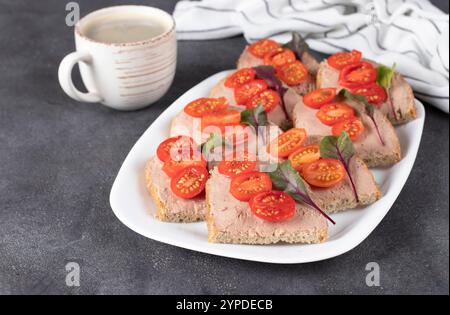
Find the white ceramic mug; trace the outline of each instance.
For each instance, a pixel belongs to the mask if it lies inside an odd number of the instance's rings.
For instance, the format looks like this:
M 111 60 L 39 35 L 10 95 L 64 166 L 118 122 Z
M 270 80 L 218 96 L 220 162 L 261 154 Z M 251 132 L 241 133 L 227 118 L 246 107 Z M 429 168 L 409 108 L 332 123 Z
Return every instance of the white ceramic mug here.
M 78 101 L 87 102 L 98 102 L 118 110 L 132 110 L 146 107 L 161 98 L 168 90 L 173 80 L 176 66 L 177 50 L 175 23 L 171 15 L 159 9 L 143 6 L 126 5 L 111 7 L 92 12 L 81 19 L 75 26 L 75 35 L 76 51 L 66 56 L 61 62 L 58 73 L 60 85 L 69 96 Z M 131 17 L 147 18 L 151 21 L 157 21 L 162 31 L 153 37 L 140 41 L 121 43 L 107 43 L 89 38 L 86 34 L 94 23 L 101 23 L 106 19 L 111 19 L 117 16 L 122 18 L 127 15 Z M 87 93 L 79 91 L 74 85 L 71 78 L 73 66 L 78 63 L 82 79 L 88 91 Z

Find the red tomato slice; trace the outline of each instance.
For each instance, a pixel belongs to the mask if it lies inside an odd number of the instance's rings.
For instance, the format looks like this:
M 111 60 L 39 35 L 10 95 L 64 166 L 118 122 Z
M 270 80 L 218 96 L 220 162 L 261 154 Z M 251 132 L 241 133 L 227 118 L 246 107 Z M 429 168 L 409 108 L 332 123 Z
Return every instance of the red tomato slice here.
M 293 51 L 287 48 L 280 48 L 280 49 L 267 54 L 264 57 L 264 64 L 269 65 L 271 65 L 276 68 L 279 67 L 289 64 L 295 61 L 296 61 L 296 57 Z
M 186 105 L 184 109 L 185 113 L 193 117 L 201 117 L 207 114 L 210 114 L 221 111 L 227 108 L 228 104 L 225 97 L 218 98 L 201 98 L 193 101 Z
M 194 141 L 191 137 L 185 136 L 178 136 L 172 137 L 167 139 L 160 144 L 157 149 L 157 156 L 160 160 L 164 162 L 172 158 L 174 159 L 181 154 L 189 153 L 189 156 L 193 156 L 194 150 L 195 152 L 196 145 Z
M 296 211 L 295 206 L 296 205 L 295 201 L 291 196 L 284 192 L 278 191 L 270 191 L 268 192 L 263 192 L 256 195 L 250 199 L 249 204 L 251 211 L 258 217 L 264 220 L 272 222 L 278 222 L 287 220 L 293 217 Z
M 345 131 L 349 134 L 350 139 L 353 141 L 357 140 L 364 131 L 364 126 L 362 122 L 359 118 L 354 117 L 349 119 L 339 122 L 332 126 L 332 134 L 335 136 L 340 136 L 344 130 Z
M 326 188 L 331 187 L 335 185 L 341 181 L 345 177 L 346 173 L 345 169 L 341 162 L 337 160 L 328 158 L 322 158 L 314 162 L 307 164 L 303 167 L 302 173 L 302 177 L 311 185 L 318 187 Z
M 249 52 L 253 55 L 259 58 L 263 58 L 265 55 L 279 49 L 280 45 L 276 42 L 270 39 L 265 39 L 257 41 L 249 46 Z
M 328 58 L 327 61 L 330 66 L 338 70 L 342 70 L 345 66 L 356 63 L 360 61 L 362 56 L 361 52 L 356 50 L 352 50 L 351 52 L 340 52 L 333 55 Z
M 336 89 L 334 88 L 323 88 L 321 89 L 317 89 L 304 95 L 303 100 L 304 104 L 314 109 L 318 109 L 322 106 L 324 105 L 332 102 L 336 95 Z
M 317 111 L 316 116 L 322 123 L 326 125 L 331 126 L 341 121 L 349 118 L 354 117 L 354 109 L 346 103 L 340 102 L 342 103 L 332 103 L 324 105 Z
M 290 160 L 292 167 L 298 171 L 301 171 L 303 166 L 308 163 L 310 163 L 320 159 L 320 146 L 317 144 L 313 144 L 311 145 L 303 146 L 289 155 L 288 159 Z
M 248 173 L 254 171 L 256 164 L 256 157 L 247 152 L 242 152 L 244 153 L 238 154 L 234 153 L 228 156 L 222 161 L 219 163 L 218 168 L 219 173 L 231 177 L 235 176 L 235 175 Z
M 239 125 L 241 117 L 239 110 L 228 109 L 218 113 L 208 115 L 204 115 L 201 119 L 201 129 L 203 130 L 209 126 L 215 126 L 220 128 L 222 132 L 224 131 L 226 126 Z
M 199 166 L 205 168 L 207 167 L 207 163 L 204 159 L 194 160 L 188 160 L 190 159 L 184 160 L 172 160 L 170 159 L 165 162 L 164 163 L 163 167 L 163 171 L 171 178 L 177 174 L 182 170 L 187 167 L 194 166 Z
M 208 178 L 208 172 L 205 167 L 197 166 L 188 166 L 182 170 L 171 179 L 170 185 L 172 192 L 176 195 L 181 198 L 189 199 L 194 197 L 200 194 L 204 189 L 206 182 Z
M 352 88 L 370 84 L 375 83 L 377 76 L 377 72 L 373 65 L 367 62 L 362 61 L 358 63 L 349 65 L 342 69 L 339 78 L 339 84 L 345 87 Z
M 238 70 L 232 74 L 225 80 L 224 85 L 227 87 L 231 88 L 235 88 L 239 86 L 249 82 L 255 79 L 256 74 L 254 69 L 252 68 L 243 68 L 239 70 Z
M 230 188 L 230 193 L 237 199 L 241 201 L 246 201 L 250 200 L 253 196 L 259 193 L 269 191 L 272 189 L 272 183 L 270 177 L 266 173 L 258 172 L 250 172 L 247 173 L 236 175 L 231 179 Z
M 237 104 L 240 105 L 245 105 L 248 101 L 250 99 L 254 96 L 262 92 L 263 91 L 268 89 L 268 85 L 267 84 L 264 80 L 254 80 L 252 81 L 237 87 L 234 91 L 234 96 Z
M 296 61 L 277 68 L 277 76 L 285 83 L 290 86 L 298 85 L 302 83 L 307 79 L 308 75 L 308 71 L 301 61 Z
M 246 103 L 246 107 L 250 109 L 250 108 L 254 108 L 260 105 L 262 105 L 267 113 L 271 111 L 277 106 L 281 103 L 281 100 L 278 93 L 276 91 L 272 90 L 266 90 L 254 96 Z
M 357 87 L 350 90 L 353 94 L 358 94 L 366 97 L 369 103 L 373 104 L 378 105 L 385 102 L 387 99 L 387 94 L 384 88 L 375 83 L 370 85 Z
M 277 156 L 281 158 L 285 158 L 300 147 L 301 147 L 306 138 L 306 133 L 305 129 L 301 128 L 293 128 L 278 136 L 277 138 L 270 142 L 267 148 L 267 152 L 273 156 Z

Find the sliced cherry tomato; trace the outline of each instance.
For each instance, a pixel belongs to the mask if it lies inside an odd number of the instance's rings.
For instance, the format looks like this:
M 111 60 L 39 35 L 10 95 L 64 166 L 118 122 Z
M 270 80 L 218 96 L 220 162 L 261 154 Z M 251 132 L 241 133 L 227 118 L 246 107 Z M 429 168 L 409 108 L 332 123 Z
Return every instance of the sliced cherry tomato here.
M 263 91 L 268 89 L 268 87 L 267 83 L 263 80 L 254 80 L 252 81 L 237 87 L 234 91 L 234 96 L 236 101 L 238 105 L 245 105 L 248 101 L 250 99 L 254 96 L 262 92 Z
M 318 187 L 326 188 L 334 186 L 338 183 L 345 177 L 346 173 L 345 169 L 341 162 L 337 160 L 328 158 L 323 158 L 314 162 L 307 164 L 303 167 L 302 174 L 303 178 L 311 185 Z
M 276 91 L 272 90 L 266 90 L 254 96 L 246 103 L 246 107 L 250 109 L 250 108 L 254 108 L 260 105 L 262 105 L 267 113 L 271 111 L 277 106 L 281 103 L 281 100 L 278 93 Z
M 303 100 L 304 104 L 314 109 L 318 109 L 322 106 L 324 105 L 332 102 L 336 95 L 336 89 L 334 88 L 323 88 L 321 89 L 317 89 L 304 95 Z
M 201 119 L 201 129 L 203 130 L 209 126 L 214 126 L 219 127 L 222 132 L 224 131 L 226 126 L 230 126 L 237 125 L 240 123 L 241 116 L 239 110 L 230 109 L 217 113 L 208 115 L 204 115 Z
M 267 148 L 267 152 L 274 156 L 277 156 L 281 158 L 285 158 L 300 147 L 301 147 L 306 138 L 306 133 L 305 129 L 301 128 L 293 128 L 278 136 L 278 137 L 270 142 Z
M 173 193 L 179 197 L 183 198 L 188 199 L 192 198 L 200 194 L 204 189 L 206 182 L 208 178 L 208 172 L 205 167 L 197 166 L 188 166 L 182 170 L 171 179 L 170 186 Z
M 157 149 L 157 156 L 160 160 L 164 162 L 172 158 L 176 158 L 178 155 L 183 154 L 189 153 L 190 158 L 193 155 L 196 145 L 194 141 L 191 137 L 185 136 L 178 136 L 172 137 L 167 139 L 160 144 Z
M 288 159 L 290 160 L 292 167 L 298 171 L 301 171 L 303 166 L 308 163 L 310 163 L 320 159 L 320 146 L 317 144 L 313 144 L 311 145 L 303 146 L 289 155 Z
M 185 113 L 193 117 L 201 117 L 207 114 L 210 114 L 221 111 L 227 108 L 228 104 L 225 97 L 218 98 L 201 98 L 193 101 L 186 105 L 184 109 Z
M 277 68 L 277 76 L 284 82 L 288 85 L 291 86 L 297 85 L 303 83 L 307 79 L 308 75 L 308 71 L 301 61 L 296 61 Z
M 230 193 L 237 199 L 241 201 L 246 201 L 250 200 L 253 196 L 259 193 L 269 191 L 272 189 L 272 183 L 270 177 L 266 173 L 258 172 L 250 172 L 247 173 L 236 175 L 231 179 L 230 188 Z
M 259 58 L 262 58 L 267 54 L 279 49 L 280 45 L 276 42 L 270 39 L 265 39 L 257 41 L 249 46 L 249 52 L 255 56 Z
M 254 69 L 252 68 L 243 68 L 239 70 L 238 70 L 231 75 L 225 80 L 224 85 L 227 87 L 231 88 L 235 88 L 241 85 L 249 82 L 255 79 L 256 74 Z
M 342 70 L 345 66 L 356 63 L 360 61 L 362 56 L 361 52 L 356 50 L 352 50 L 351 52 L 340 52 L 333 55 L 328 58 L 327 61 L 330 66 L 338 70 Z
M 370 84 L 375 83 L 377 76 L 377 72 L 373 65 L 367 62 L 362 61 L 358 63 L 349 65 L 343 68 L 340 73 L 339 80 L 339 84 L 345 87 L 352 88 Z
M 284 221 L 293 217 L 296 211 L 295 207 L 296 205 L 295 201 L 291 196 L 284 192 L 278 191 L 271 191 L 267 192 L 259 193 L 249 200 L 249 204 L 251 211 L 258 217 L 264 220 L 272 222 L 277 222 Z
M 207 167 L 207 163 L 204 159 L 192 160 L 187 159 L 175 160 L 170 159 L 165 162 L 164 163 L 163 167 L 163 171 L 171 178 L 177 174 L 182 170 L 187 167 L 194 166 L 199 166 L 205 168 Z
M 387 94 L 384 88 L 375 83 L 366 86 L 362 86 L 351 89 L 352 94 L 357 94 L 362 95 L 366 97 L 369 103 L 373 104 L 378 105 L 385 102 L 387 99 Z
M 316 116 L 323 124 L 330 126 L 334 125 L 338 122 L 349 118 L 354 117 L 354 109 L 346 103 L 340 102 L 342 103 L 332 103 L 324 105 L 317 111 Z
M 296 61 L 296 56 L 293 51 L 287 48 L 280 48 L 280 49 L 267 54 L 264 57 L 264 64 L 269 65 L 271 65 L 276 68 L 279 67 L 289 64 L 295 61 Z
M 225 158 L 224 160 L 219 163 L 218 168 L 219 173 L 228 176 L 232 177 L 236 175 L 241 174 L 248 173 L 254 171 L 256 164 L 256 157 L 247 152 L 242 152 L 241 154 L 237 154 L 233 153 Z
M 354 141 L 358 139 L 360 135 L 364 132 L 364 126 L 362 122 L 359 118 L 354 117 L 349 119 L 339 122 L 332 126 L 332 134 L 335 136 L 339 136 L 341 135 L 344 130 L 348 133 L 351 140 Z

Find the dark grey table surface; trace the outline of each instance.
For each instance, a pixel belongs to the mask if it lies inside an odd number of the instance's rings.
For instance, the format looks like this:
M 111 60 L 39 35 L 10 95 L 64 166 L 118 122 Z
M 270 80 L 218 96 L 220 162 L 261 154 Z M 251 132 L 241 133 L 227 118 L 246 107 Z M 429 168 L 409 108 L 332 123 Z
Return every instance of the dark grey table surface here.
M 364 242 L 348 253 L 326 261 L 297 265 L 275 265 L 230 259 L 195 252 L 160 243 L 141 236 L 126 227 L 114 215 L 109 206 L 109 192 L 121 164 L 134 143 L 158 115 L 185 91 L 212 74 L 232 67 L 245 43 L 242 37 L 213 41 L 179 41 L 178 69 L 172 88 L 160 101 L 144 110 L 132 112 L 118 112 L 99 105 L 78 103 L 65 95 L 60 88 L 57 79 L 57 68 L 61 58 L 74 49 L 72 29 L 65 25 L 65 1 L 14 1 L 0 0 L 0 254 L 0 294 L 22 293 L 55 294 L 318 294 L 348 293 L 377 294 L 413 293 L 422 294 L 449 293 L 449 116 L 427 105 L 427 116 L 420 150 L 412 172 L 398 199 L 384 220 Z M 77 261 L 81 267 L 81 282 L 79 287 L 65 286 L 66 262 Z M 374 261 L 380 265 L 381 287 L 369 287 L 365 285 L 366 263 Z M 128 1 L 87 1 L 78 1 L 83 15 L 95 9 Z M 133 1 L 156 6 L 172 13 L 175 1 Z M 448 1 L 434 1 L 448 13 Z

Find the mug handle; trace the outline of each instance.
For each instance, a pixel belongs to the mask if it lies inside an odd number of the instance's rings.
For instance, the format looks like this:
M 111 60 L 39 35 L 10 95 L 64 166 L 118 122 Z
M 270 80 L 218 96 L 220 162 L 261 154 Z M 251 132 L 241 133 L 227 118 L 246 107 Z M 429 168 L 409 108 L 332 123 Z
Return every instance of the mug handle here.
M 73 66 L 79 62 L 83 62 L 88 64 L 93 60 L 90 54 L 86 52 L 73 52 L 64 57 L 64 58 L 61 62 L 58 71 L 58 76 L 59 82 L 62 88 L 67 95 L 74 99 L 78 101 L 85 102 L 98 102 L 102 101 L 102 97 L 96 92 L 90 91 L 86 93 L 79 91 L 74 85 L 72 79 L 72 74 Z

